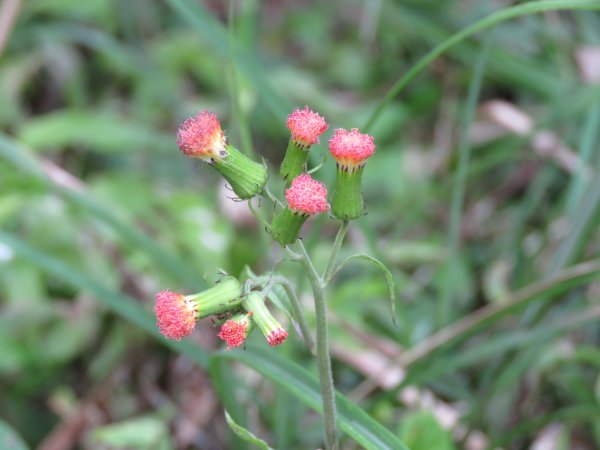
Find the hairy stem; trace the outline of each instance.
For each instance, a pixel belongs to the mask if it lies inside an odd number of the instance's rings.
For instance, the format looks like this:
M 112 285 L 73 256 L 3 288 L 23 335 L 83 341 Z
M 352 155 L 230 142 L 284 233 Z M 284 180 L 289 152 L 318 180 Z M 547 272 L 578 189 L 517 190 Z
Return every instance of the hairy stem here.
M 298 242 L 302 257 L 300 261 L 303 265 L 311 284 L 315 303 L 317 352 L 317 359 L 323 408 L 323 413 L 325 425 L 325 442 L 327 450 L 339 450 L 339 445 L 337 436 L 336 415 L 335 390 L 333 380 L 330 355 L 329 350 L 328 335 L 327 314 L 323 281 L 319 276 L 302 242 Z

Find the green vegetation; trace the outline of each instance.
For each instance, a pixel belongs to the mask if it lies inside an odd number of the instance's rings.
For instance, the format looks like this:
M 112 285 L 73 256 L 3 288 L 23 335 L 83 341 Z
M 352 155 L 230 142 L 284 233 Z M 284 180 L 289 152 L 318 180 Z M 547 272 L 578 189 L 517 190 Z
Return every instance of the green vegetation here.
M 177 342 L 163 339 L 151 313 L 155 294 L 164 288 L 187 294 L 207 289 L 221 269 L 235 276 L 277 269 L 295 281 L 311 330 L 316 326 L 310 285 L 243 203 L 234 203 L 218 173 L 184 157 L 174 142 L 178 124 L 202 108 L 217 113 L 232 145 L 258 162 L 263 157 L 275 175 L 289 141 L 284 119 L 296 108 L 307 105 L 324 116 L 331 127 L 310 151 L 311 168 L 325 162 L 316 175 L 333 187 L 336 173 L 332 158 L 324 159 L 333 129 L 355 127 L 374 136 L 377 149 L 363 172 L 363 194 L 368 215 L 354 221 L 339 255 L 343 268 L 326 267 L 339 225 L 323 216 L 310 219 L 300 233 L 319 273 L 326 273 L 329 329 L 342 449 L 521 449 L 551 441 L 553 449 L 600 448 L 600 307 L 599 303 L 600 249 L 600 0 L 546 0 L 525 2 L 458 0 L 288 2 L 167 0 L 154 2 L 139 0 L 4 0 L 0 10 L 0 448 L 83 449 L 310 449 L 323 447 L 322 403 L 315 360 L 294 328 L 289 286 L 275 285 L 269 297 L 290 334 L 284 345 L 272 348 L 255 332 L 244 349 L 224 350 L 208 320 L 200 323 L 193 337 Z M 269 216 L 268 205 L 253 203 L 258 215 Z

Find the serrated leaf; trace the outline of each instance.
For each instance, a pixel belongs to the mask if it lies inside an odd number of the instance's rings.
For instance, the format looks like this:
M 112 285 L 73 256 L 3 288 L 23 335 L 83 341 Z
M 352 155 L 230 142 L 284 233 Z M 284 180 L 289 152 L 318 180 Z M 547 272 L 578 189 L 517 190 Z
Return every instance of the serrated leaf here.
M 342 261 L 334 273 L 334 276 L 347 264 L 355 260 L 364 260 L 374 265 L 383 272 L 388 288 L 390 300 L 390 309 L 394 325 L 397 325 L 396 308 L 395 283 L 392 275 L 389 269 L 378 259 L 366 254 L 355 254 Z
M 250 443 L 255 445 L 262 450 L 274 450 L 264 441 L 258 438 L 248 430 L 241 426 L 236 423 L 225 409 L 225 417 L 227 422 L 229 426 L 235 434 L 243 440 Z

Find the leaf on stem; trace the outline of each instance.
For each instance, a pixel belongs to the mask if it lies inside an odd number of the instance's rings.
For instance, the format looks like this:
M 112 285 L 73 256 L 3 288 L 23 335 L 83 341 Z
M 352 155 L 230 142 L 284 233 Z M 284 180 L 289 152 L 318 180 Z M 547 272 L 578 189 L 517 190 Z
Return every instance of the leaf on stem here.
M 366 254 L 355 254 L 345 259 L 336 269 L 333 274 L 332 278 L 347 264 L 355 260 L 363 260 L 374 265 L 382 271 L 385 277 L 389 293 L 390 303 L 390 309 L 394 325 L 397 326 L 396 307 L 395 285 L 393 277 L 389 269 L 385 265 L 385 264 L 378 259 Z
M 227 423 L 231 429 L 238 437 L 247 442 L 251 443 L 255 445 L 262 450 L 274 450 L 264 441 L 258 438 L 248 430 L 234 422 L 227 410 L 224 410 Z

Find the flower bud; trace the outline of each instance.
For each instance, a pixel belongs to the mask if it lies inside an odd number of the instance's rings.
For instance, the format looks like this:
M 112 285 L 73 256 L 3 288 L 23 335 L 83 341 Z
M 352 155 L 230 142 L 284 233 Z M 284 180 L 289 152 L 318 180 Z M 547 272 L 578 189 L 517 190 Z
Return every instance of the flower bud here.
M 235 194 L 241 199 L 249 199 L 261 192 L 267 180 L 267 171 L 264 165 L 251 160 L 231 145 L 226 144 L 226 138 L 221 128 L 220 122 L 214 113 L 204 110 L 193 117 L 188 118 L 180 126 L 177 133 L 177 145 L 186 156 L 198 158 L 210 164 L 227 180 Z
M 289 181 L 296 177 L 306 170 L 306 164 L 309 156 L 308 151 L 312 145 L 319 142 L 319 135 L 329 128 L 324 118 L 317 113 L 310 110 L 307 105 L 304 109 L 297 109 L 287 117 L 287 126 L 291 133 L 291 138 L 288 145 L 285 156 L 280 167 L 280 174 L 282 178 Z
M 288 207 L 280 211 L 274 216 L 270 231 L 274 240 L 278 242 L 283 246 L 291 244 L 297 239 L 302 226 L 309 216 L 322 212 L 328 211 L 331 207 L 327 201 L 327 190 L 324 184 L 315 180 L 309 175 L 305 173 L 293 179 L 290 188 L 285 192 Z
M 239 313 L 227 320 L 221 327 L 221 329 L 218 335 L 227 344 L 227 348 L 238 347 L 242 345 L 253 329 L 253 322 L 251 319 L 251 313 Z
M 362 194 L 362 176 L 366 160 L 376 151 L 372 136 L 361 133 L 354 127 L 350 132 L 343 129 L 336 129 L 334 135 L 329 142 L 329 150 L 336 162 L 336 187 L 332 203 L 332 211 L 334 216 L 344 220 L 357 218 L 364 213 L 364 204 Z
M 258 291 L 251 291 L 243 300 L 243 307 L 252 315 L 252 319 L 256 324 L 266 338 L 269 345 L 274 346 L 282 344 L 288 336 L 287 332 L 271 314 L 265 305 L 264 298 Z
M 242 287 L 238 280 L 231 276 L 227 276 L 214 286 L 197 294 L 187 296 L 167 291 L 162 291 L 156 294 L 154 310 L 157 320 L 157 324 L 160 331 L 164 336 L 170 339 L 178 340 L 192 333 L 196 321 L 209 316 L 222 313 L 238 307 L 241 303 Z

